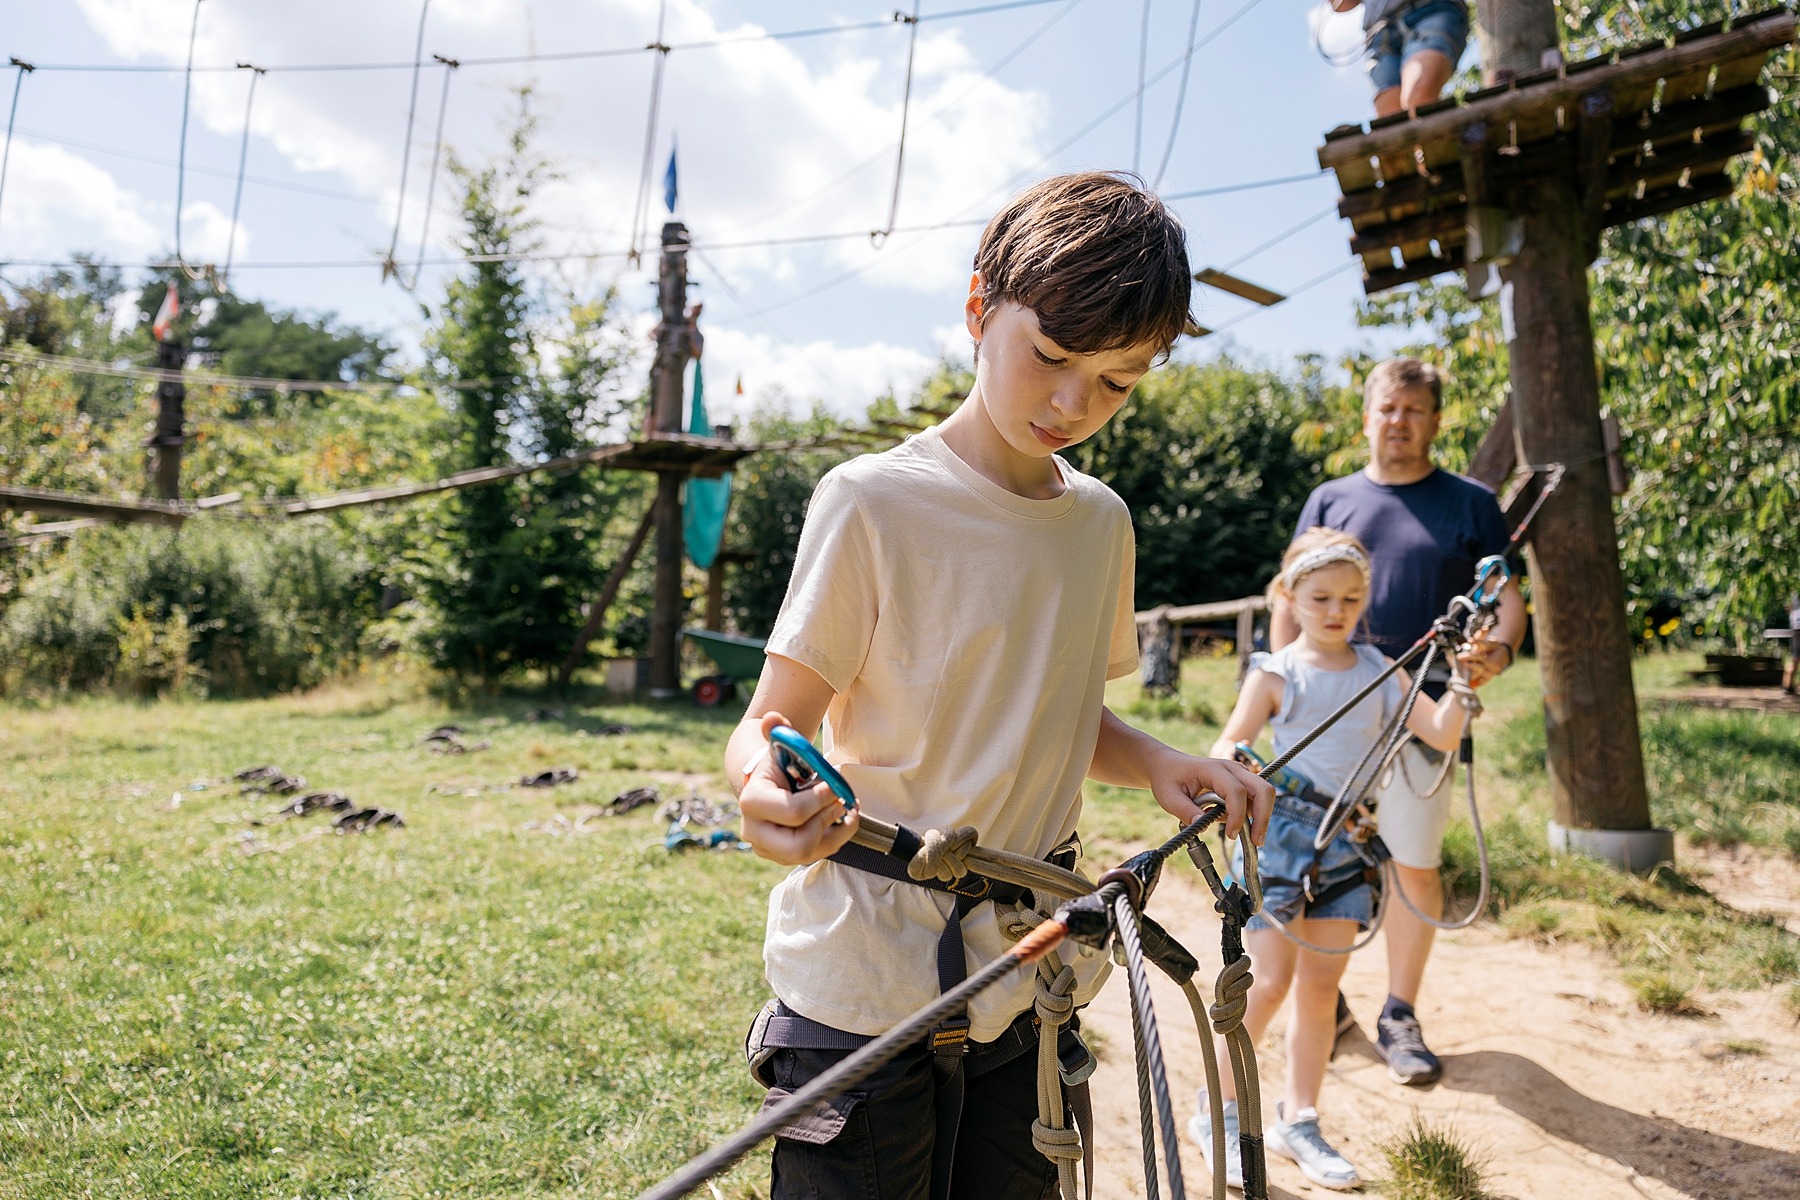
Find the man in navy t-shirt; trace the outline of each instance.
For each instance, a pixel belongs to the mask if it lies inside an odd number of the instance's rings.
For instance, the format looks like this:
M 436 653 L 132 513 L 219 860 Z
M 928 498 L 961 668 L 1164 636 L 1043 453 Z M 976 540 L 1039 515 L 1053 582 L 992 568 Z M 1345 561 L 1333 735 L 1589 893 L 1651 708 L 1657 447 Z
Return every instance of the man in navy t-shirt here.
M 1370 551 L 1371 579 L 1363 639 L 1393 658 L 1406 651 L 1447 608 L 1452 597 L 1470 591 L 1477 560 L 1504 550 L 1509 533 L 1493 492 L 1478 482 L 1435 467 L 1430 451 L 1439 427 L 1442 383 L 1434 366 L 1403 357 L 1377 364 L 1365 383 L 1363 432 L 1370 445 L 1370 465 L 1355 475 L 1321 484 L 1307 499 L 1297 531 L 1320 525 L 1355 534 Z M 1442 761 L 1414 743 L 1396 761 L 1393 783 L 1384 786 L 1378 821 L 1407 897 L 1433 919 L 1442 915 L 1441 846 L 1451 800 L 1448 776 L 1439 777 Z M 1378 1047 L 1398 1082 L 1425 1085 L 1441 1076 L 1441 1064 L 1425 1045 L 1414 1009 L 1435 930 L 1401 903 L 1392 903 L 1385 917 L 1390 992 L 1378 1023 Z M 1509 667 L 1524 633 L 1525 611 L 1516 583 L 1503 590 L 1494 629 L 1459 656 L 1460 667 L 1477 687 Z M 1277 650 L 1298 636 L 1298 622 L 1284 600 L 1278 599 L 1271 615 L 1270 646 Z M 1345 1031 L 1353 1021 L 1340 994 L 1339 1031 Z

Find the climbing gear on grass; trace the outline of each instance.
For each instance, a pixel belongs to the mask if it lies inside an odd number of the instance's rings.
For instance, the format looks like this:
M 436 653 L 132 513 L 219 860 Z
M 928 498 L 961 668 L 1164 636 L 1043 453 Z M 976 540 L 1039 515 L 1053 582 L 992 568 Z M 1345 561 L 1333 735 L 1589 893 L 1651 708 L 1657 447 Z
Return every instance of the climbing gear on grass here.
M 627 790 L 618 794 L 604 806 L 604 815 L 613 816 L 622 815 L 643 806 L 660 802 L 660 791 L 652 785 Z
M 332 828 L 339 833 L 360 833 L 379 826 L 404 827 L 405 823 L 400 813 L 375 807 L 354 808 L 341 814 L 332 821 Z
M 233 778 L 241 783 L 240 794 L 266 794 L 287 795 L 304 790 L 308 783 L 304 776 L 289 776 L 273 765 L 266 765 L 244 769 L 234 774 Z
M 555 786 L 576 781 L 579 777 L 578 769 L 571 767 L 560 767 L 546 770 L 535 774 L 522 777 L 519 782 L 522 786 L 538 788 Z

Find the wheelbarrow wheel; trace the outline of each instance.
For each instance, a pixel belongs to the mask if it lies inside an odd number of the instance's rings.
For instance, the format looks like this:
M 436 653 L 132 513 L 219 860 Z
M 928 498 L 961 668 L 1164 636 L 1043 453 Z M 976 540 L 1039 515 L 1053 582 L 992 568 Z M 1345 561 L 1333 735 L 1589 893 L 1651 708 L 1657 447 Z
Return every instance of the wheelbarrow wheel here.
M 723 703 L 733 686 L 733 682 L 729 677 L 716 675 L 701 678 L 692 687 L 691 692 L 694 702 L 701 707 L 716 707 Z

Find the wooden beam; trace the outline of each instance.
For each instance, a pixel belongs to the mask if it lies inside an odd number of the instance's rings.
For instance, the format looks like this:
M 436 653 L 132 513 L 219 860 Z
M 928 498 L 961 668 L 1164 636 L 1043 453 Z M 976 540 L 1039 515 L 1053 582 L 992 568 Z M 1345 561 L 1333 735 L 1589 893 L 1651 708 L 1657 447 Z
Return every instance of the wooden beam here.
M 1163 606 L 1157 609 L 1141 611 L 1135 614 L 1136 623 L 1143 625 L 1161 617 L 1176 625 L 1220 621 L 1237 618 L 1243 611 L 1260 612 L 1267 608 L 1266 596 L 1257 595 L 1235 600 L 1208 602 L 1183 606 Z
M 621 556 L 615 563 L 603 585 L 600 595 L 594 602 L 586 620 L 558 671 L 557 687 L 566 687 L 592 639 L 601 629 L 607 612 L 640 551 L 654 522 L 656 509 L 653 503 L 645 512 Z
M 1203 284 L 1243 298 L 1265 307 L 1273 306 L 1285 299 L 1283 295 L 1241 279 L 1214 268 L 1206 268 L 1196 273 L 1194 279 Z
M 1444 254 L 1407 262 L 1403 266 L 1369 274 L 1364 279 L 1365 294 L 1372 295 L 1384 290 L 1429 277 L 1444 272 L 1462 269 L 1466 264 L 1461 244 L 1444 247 Z
M 1510 396 L 1503 403 L 1492 425 L 1477 447 L 1468 465 L 1467 475 L 1497 492 L 1514 471 L 1517 460 L 1517 450 L 1512 402 Z

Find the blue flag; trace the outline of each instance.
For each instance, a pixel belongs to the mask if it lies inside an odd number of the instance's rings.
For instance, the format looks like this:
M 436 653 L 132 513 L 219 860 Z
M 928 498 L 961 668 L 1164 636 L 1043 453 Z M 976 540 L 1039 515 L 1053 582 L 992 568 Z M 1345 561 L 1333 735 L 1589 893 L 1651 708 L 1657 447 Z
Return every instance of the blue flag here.
M 677 174 L 676 151 L 673 145 L 664 178 L 664 198 L 666 207 L 672 215 L 675 211 L 678 192 L 677 187 Z

